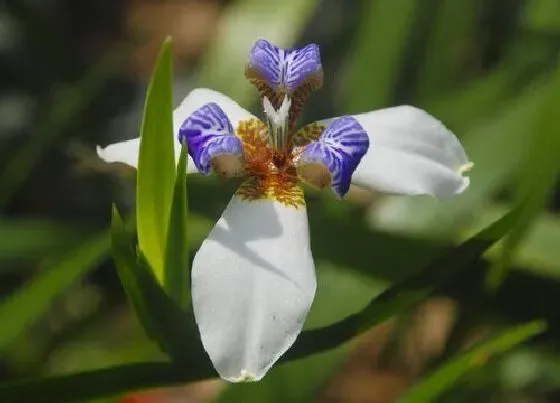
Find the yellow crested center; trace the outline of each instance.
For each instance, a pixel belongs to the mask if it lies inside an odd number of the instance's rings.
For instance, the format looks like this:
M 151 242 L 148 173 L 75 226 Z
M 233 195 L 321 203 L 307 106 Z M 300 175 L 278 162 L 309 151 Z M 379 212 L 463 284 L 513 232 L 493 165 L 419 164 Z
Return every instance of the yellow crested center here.
M 273 200 L 292 207 L 297 208 L 305 206 L 303 191 L 300 185 L 294 161 L 298 154 L 290 145 L 282 150 L 275 149 L 269 142 L 269 128 L 258 119 L 255 118 L 239 122 L 237 133 L 243 144 L 245 171 L 249 177 L 237 190 L 236 195 L 248 201 Z

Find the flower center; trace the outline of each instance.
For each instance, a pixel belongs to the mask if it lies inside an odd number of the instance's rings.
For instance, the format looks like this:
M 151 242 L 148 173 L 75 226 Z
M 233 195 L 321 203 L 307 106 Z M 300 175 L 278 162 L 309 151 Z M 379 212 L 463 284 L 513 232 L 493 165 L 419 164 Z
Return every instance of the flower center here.
M 269 124 L 265 125 L 262 121 L 256 118 L 239 122 L 237 133 L 243 143 L 245 170 L 249 177 L 239 188 L 236 194 L 246 200 L 252 201 L 265 200 L 273 200 L 292 207 L 297 208 L 305 205 L 303 191 L 300 187 L 296 169 L 293 160 L 292 150 L 287 137 L 283 137 L 287 131 L 282 125 L 284 116 L 281 108 L 271 115 L 267 114 Z M 276 137 L 271 132 L 276 133 Z

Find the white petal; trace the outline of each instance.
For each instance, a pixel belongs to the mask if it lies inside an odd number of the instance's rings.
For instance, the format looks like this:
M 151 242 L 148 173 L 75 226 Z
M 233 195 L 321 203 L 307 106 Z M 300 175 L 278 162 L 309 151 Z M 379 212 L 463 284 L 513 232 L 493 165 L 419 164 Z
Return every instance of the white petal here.
M 230 98 L 214 90 L 199 88 L 191 91 L 177 108 L 173 111 L 173 139 L 175 147 L 175 153 L 176 161 L 178 161 L 180 153 L 180 145 L 176 138 L 180 127 L 190 114 L 204 105 L 211 102 L 218 104 L 222 109 L 231 122 L 233 127 L 237 128 L 239 121 L 253 118 L 254 116 Z M 112 144 L 104 148 L 97 147 L 97 152 L 100 158 L 109 163 L 120 162 L 136 168 L 138 159 L 139 149 L 139 138 Z M 190 156 L 189 155 L 188 168 L 188 172 L 193 173 L 198 172 Z
M 229 381 L 260 380 L 275 362 L 293 343 L 300 332 L 314 297 L 316 286 L 315 270 L 310 248 L 307 217 L 305 206 L 294 208 L 273 200 L 245 201 L 235 195 L 220 219 L 200 248 L 194 259 L 192 270 L 192 294 L 194 313 L 197 321 L 203 344 L 220 376 Z
M 410 106 L 399 106 L 354 116 L 368 133 L 370 141 L 369 150 L 352 176 L 352 182 L 358 186 L 369 187 L 387 193 L 415 195 L 427 194 L 439 197 L 445 197 L 463 192 L 469 186 L 469 178 L 464 175 L 472 165 L 458 139 L 438 120 L 424 111 Z

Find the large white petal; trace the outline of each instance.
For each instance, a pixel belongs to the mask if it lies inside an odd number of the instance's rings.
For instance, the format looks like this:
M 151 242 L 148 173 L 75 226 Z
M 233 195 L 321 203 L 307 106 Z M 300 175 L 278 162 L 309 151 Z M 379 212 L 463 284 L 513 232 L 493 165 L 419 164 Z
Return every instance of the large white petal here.
M 204 346 L 220 376 L 229 381 L 260 380 L 275 362 L 293 343 L 301 330 L 315 294 L 316 280 L 313 260 L 310 248 L 306 207 L 293 208 L 272 200 L 245 201 L 235 195 L 220 219 L 200 248 L 194 259 L 192 270 L 192 295 L 194 312 Z
M 177 108 L 173 111 L 173 130 L 176 162 L 178 161 L 180 153 L 180 145 L 177 139 L 177 134 L 182 124 L 193 112 L 208 103 L 213 102 L 219 105 L 226 115 L 232 124 L 233 128 L 237 128 L 239 121 L 254 118 L 254 116 L 234 101 L 225 95 L 213 90 L 203 88 L 199 88 L 191 91 Z M 137 138 L 109 145 L 105 148 L 97 147 L 97 152 L 100 158 L 109 163 L 120 162 L 136 168 L 138 159 L 139 149 L 139 138 Z M 197 172 L 196 168 L 190 156 L 189 155 L 188 168 L 189 173 Z
M 469 179 L 465 174 L 471 165 L 463 148 L 458 139 L 438 120 L 424 111 L 410 106 L 400 106 L 366 113 L 354 116 L 368 133 L 370 141 L 369 150 L 362 159 L 352 177 L 352 182 L 359 186 L 366 187 L 389 193 L 414 195 L 427 194 L 439 197 L 445 197 L 460 193 L 468 187 Z

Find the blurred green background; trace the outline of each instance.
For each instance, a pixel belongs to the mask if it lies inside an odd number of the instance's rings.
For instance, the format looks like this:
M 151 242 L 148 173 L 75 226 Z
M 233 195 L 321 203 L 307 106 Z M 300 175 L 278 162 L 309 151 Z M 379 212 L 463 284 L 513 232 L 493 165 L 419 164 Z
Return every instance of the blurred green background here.
M 530 207 L 507 238 L 459 277 L 448 282 L 416 309 L 377 327 L 342 348 L 274 368 L 262 383 L 230 386 L 214 381 L 102 400 L 106 402 L 391 402 L 444 359 L 487 334 L 498 325 L 545 318 L 549 328 L 544 334 L 469 373 L 438 399 L 443 402 L 560 402 L 560 189 L 558 179 L 560 159 L 560 0 L 241 0 L 234 1 L 62 0 L 5 0 L 0 3 L 0 355 L 0 381 L 98 368 L 160 356 L 155 345 L 145 337 L 129 308 L 109 255 L 108 227 L 112 200 L 130 212 L 134 204 L 134 175 L 126 169 L 101 164 L 95 155 L 95 146 L 137 137 L 147 82 L 163 37 L 173 36 L 175 64 L 174 98 L 177 105 L 191 88 L 206 86 L 223 92 L 258 113 L 257 93 L 243 77 L 244 62 L 251 46 L 259 36 L 284 47 L 316 42 L 321 48 L 325 80 L 322 91 L 311 95 L 301 122 L 402 104 L 415 104 L 439 118 L 459 136 L 474 164 L 469 191 L 459 197 L 441 203 L 429 198 L 403 198 L 353 191 L 348 202 L 338 203 L 328 194 L 307 192 L 312 245 L 318 272 L 318 294 L 306 328 L 332 323 L 362 308 L 372 296 L 428 263 L 448 244 L 460 241 L 496 219 L 523 200 L 529 200 Z M 189 176 L 190 248 L 194 252 L 229 200 L 236 184 Z

